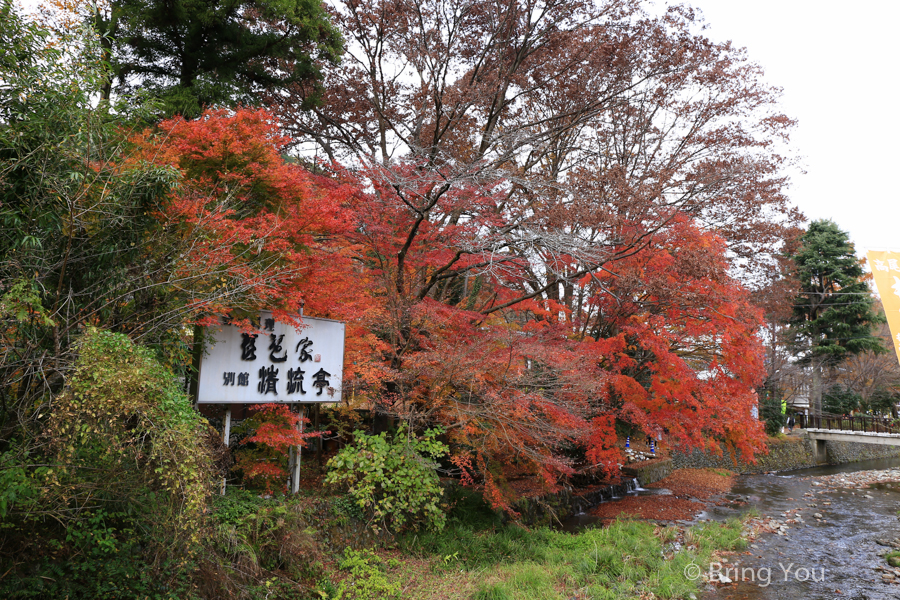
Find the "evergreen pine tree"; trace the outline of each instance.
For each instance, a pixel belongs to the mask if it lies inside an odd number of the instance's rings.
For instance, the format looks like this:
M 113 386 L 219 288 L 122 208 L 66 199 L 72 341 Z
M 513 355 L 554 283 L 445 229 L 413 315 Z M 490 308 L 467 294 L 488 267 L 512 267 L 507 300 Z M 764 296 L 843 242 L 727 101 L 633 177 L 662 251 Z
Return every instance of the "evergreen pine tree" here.
M 884 322 L 884 317 L 875 311 L 875 301 L 867 284 L 863 279 L 863 271 L 848 235 L 830 220 L 813 221 L 801 239 L 801 246 L 793 258 L 800 284 L 799 295 L 795 301 L 790 325 L 795 338 L 804 348 L 801 354 L 801 361 L 813 367 L 813 381 L 811 399 L 815 410 L 821 411 L 821 371 L 823 367 L 832 368 L 848 356 L 866 351 L 882 352 L 886 351 L 880 338 L 872 334 L 874 325 Z
M 314 103 L 321 75 L 319 65 L 322 61 L 336 62 L 342 51 L 342 38 L 331 22 L 320 0 L 112 0 L 106 14 L 96 10 L 90 19 L 103 40 L 111 70 L 111 76 L 103 95 L 108 96 L 117 78 L 120 90 L 143 89 L 162 101 L 166 117 L 177 113 L 189 118 L 198 116 L 204 107 L 216 105 L 254 104 L 262 92 L 276 93 L 296 84 L 304 84 L 308 100 Z

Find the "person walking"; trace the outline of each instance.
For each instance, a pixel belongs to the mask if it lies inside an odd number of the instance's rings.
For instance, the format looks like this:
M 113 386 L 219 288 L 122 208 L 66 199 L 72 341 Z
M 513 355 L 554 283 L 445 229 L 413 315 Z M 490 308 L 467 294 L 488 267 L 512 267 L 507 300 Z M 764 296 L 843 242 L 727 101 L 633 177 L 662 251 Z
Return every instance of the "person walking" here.
M 788 419 L 787 423 L 789 431 L 789 433 L 792 433 L 793 428 L 795 424 L 794 416 L 790 416 Z

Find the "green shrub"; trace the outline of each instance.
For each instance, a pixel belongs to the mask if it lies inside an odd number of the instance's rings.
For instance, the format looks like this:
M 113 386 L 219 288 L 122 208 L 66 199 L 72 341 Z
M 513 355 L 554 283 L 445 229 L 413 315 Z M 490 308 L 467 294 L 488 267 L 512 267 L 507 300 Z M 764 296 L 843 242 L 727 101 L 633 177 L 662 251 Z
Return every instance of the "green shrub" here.
M 358 551 L 348 548 L 344 551 L 344 558 L 339 565 L 341 570 L 350 572 L 348 576 L 342 580 L 332 594 L 328 594 L 328 600 L 380 600 L 400 597 L 400 582 L 390 582 L 385 572 L 383 561 L 371 550 L 366 549 Z
M 894 550 L 885 555 L 884 557 L 886 561 L 890 566 L 895 568 L 900 566 L 900 551 Z
M 356 502 L 353 496 L 346 494 L 346 495 L 334 497 L 331 502 L 332 513 L 341 519 L 344 524 L 350 519 L 354 519 L 362 521 L 366 518 L 364 512 Z
M 446 517 L 440 502 L 443 493 L 435 469 L 437 465 L 432 460 L 447 453 L 447 447 L 435 439 L 440 430 L 430 429 L 420 438 L 416 438 L 403 426 L 389 442 L 384 432 L 373 437 L 356 431 L 354 444 L 343 449 L 328 462 L 329 472 L 325 480 L 327 484 L 347 489 L 357 506 L 363 510 L 376 530 L 382 525 L 395 530 L 411 527 L 417 528 L 422 525 L 439 530 L 443 528 Z
M 22 462 L 27 459 L 27 455 L 21 457 L 14 451 L 0 453 L 0 522 L 19 504 L 25 511 L 27 507 L 39 494 L 37 479 L 46 477 L 47 467 L 40 467 L 30 472 L 23 467 Z M 17 449 L 14 441 L 9 444 Z
M 42 456 L 29 457 L 27 451 L 15 448 L 0 455 L 0 521 L 5 535 L 0 536 L 0 566 L 8 575 L 0 580 L 0 598 L 181 598 L 200 544 L 210 487 L 210 460 L 199 443 L 209 428 L 194 410 L 175 377 L 148 350 L 133 343 L 124 335 L 91 329 L 80 339 L 78 356 L 66 389 L 54 399 L 52 412 L 44 421 Z
M 765 423 L 765 430 L 768 435 L 773 436 L 777 435 L 785 424 L 786 418 L 783 412 L 782 403 L 780 395 L 766 393 L 760 404 L 760 417 Z
M 306 505 L 307 499 L 297 496 L 290 496 L 274 499 L 264 499 L 253 493 L 231 487 L 225 496 L 214 496 L 211 502 L 210 524 L 212 528 L 212 535 L 205 545 L 211 552 L 205 560 L 219 562 L 218 570 L 227 579 L 264 581 L 275 572 L 285 572 L 298 579 L 318 576 L 322 557 L 311 521 L 311 508 Z M 265 586 L 270 592 L 274 583 L 269 582 Z
M 48 481 L 67 504 L 83 509 L 103 505 L 102 496 L 129 511 L 136 505 L 147 508 L 142 517 L 163 530 L 157 532 L 199 542 L 198 531 L 211 489 L 212 461 L 197 442 L 207 435 L 209 428 L 204 419 L 195 411 L 172 373 L 161 364 L 150 350 L 134 344 L 127 336 L 90 328 L 79 343 L 79 353 L 67 392 L 56 399 L 48 434 L 61 466 Z M 62 508 L 60 518 L 63 522 L 80 511 Z
M 823 396 L 822 400 L 823 404 L 823 411 L 827 413 L 842 414 L 846 414 L 858 409 L 863 400 L 861 395 L 848 388 L 835 385 L 829 388 Z

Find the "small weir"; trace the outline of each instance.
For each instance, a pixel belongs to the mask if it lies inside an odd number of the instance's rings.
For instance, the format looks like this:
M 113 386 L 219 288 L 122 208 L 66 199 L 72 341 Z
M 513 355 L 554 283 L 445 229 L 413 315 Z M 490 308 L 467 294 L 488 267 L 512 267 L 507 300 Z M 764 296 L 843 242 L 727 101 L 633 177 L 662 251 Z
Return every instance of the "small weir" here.
M 641 489 L 638 479 L 634 478 L 630 480 L 626 480 L 619 484 L 605 486 L 575 498 L 572 503 L 573 509 L 576 514 L 585 512 L 588 509 L 598 504 L 620 498 Z
M 614 501 L 627 496 L 654 495 L 671 495 L 671 491 L 663 488 L 642 488 L 637 477 L 619 484 L 607 486 L 596 491 L 586 494 L 572 504 L 577 508 L 576 512 L 583 512 L 604 502 Z
M 563 531 L 576 532 L 587 527 L 593 526 L 599 519 L 587 513 L 591 509 L 603 503 L 615 501 L 628 496 L 653 495 L 671 495 L 671 491 L 663 488 L 643 488 L 636 477 L 618 484 L 606 486 L 574 498 L 572 502 L 573 514 L 562 522 L 558 527 Z

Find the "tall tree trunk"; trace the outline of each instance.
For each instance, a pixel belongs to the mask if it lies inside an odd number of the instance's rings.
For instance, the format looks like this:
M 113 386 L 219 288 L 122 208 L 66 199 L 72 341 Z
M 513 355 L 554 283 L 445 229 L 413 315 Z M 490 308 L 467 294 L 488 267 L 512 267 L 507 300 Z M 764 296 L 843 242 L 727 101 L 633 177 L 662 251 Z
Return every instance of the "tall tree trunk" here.
M 119 76 L 114 62 L 113 47 L 117 34 L 119 10 L 115 4 L 111 4 L 109 8 L 109 19 L 105 18 L 99 7 L 95 6 L 92 18 L 94 28 L 98 35 L 100 41 L 103 76 L 100 91 L 102 101 L 109 102 L 114 81 Z
M 811 406 L 816 414 L 822 414 L 822 367 L 821 362 L 816 361 L 813 365 L 812 380 L 810 394 Z

